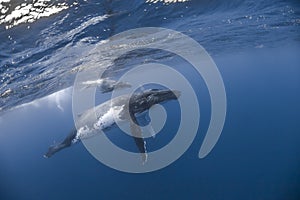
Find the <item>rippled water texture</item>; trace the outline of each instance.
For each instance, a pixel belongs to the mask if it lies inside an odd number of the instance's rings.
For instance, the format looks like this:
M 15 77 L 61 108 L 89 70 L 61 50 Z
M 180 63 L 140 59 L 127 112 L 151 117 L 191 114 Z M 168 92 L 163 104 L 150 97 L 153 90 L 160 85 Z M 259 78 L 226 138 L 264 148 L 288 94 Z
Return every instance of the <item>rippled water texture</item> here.
M 200 43 L 212 56 L 217 55 L 255 49 L 280 47 L 294 45 L 300 40 L 299 35 L 300 18 L 298 1 L 264 1 L 236 0 L 227 2 L 219 0 L 207 1 L 175 1 L 167 0 L 163 1 L 141 0 L 126 1 L 96 0 L 68 0 L 62 1 L 40 0 L 16 1 L 0 0 L 0 82 L 0 109 L 5 110 L 71 86 L 77 71 L 85 66 L 89 60 L 94 60 L 95 64 L 116 66 L 121 64 L 123 59 L 116 60 L 101 60 L 101 56 L 91 55 L 89 53 L 95 45 L 104 42 L 111 36 L 122 31 L 143 26 L 154 26 L 170 28 L 185 33 Z M 168 55 L 160 55 L 151 59 L 162 59 Z M 122 66 L 115 67 L 120 68 L 124 67 L 124 61 Z M 127 58 L 126 65 L 130 66 Z

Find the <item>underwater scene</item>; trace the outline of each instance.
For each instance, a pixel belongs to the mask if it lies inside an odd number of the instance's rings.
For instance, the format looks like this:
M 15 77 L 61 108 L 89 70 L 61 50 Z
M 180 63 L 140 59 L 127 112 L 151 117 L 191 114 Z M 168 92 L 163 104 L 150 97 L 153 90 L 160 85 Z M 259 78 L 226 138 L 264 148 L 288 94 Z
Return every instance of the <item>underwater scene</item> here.
M 229 1 L 213 0 L 0 0 L 0 199 L 6 200 L 125 199 L 173 199 L 236 200 L 245 199 L 295 200 L 300 199 L 300 10 L 300 2 L 296 0 L 235 0 Z

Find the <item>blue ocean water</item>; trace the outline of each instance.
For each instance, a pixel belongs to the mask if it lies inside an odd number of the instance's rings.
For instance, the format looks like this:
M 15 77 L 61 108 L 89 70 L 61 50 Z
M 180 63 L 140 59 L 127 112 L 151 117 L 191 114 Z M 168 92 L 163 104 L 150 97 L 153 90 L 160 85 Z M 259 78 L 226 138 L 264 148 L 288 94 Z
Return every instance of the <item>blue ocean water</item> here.
M 300 5 L 298 1 L 262 1 L 236 0 L 228 2 L 219 0 L 208 1 L 204 0 L 199 1 L 193 0 L 182 3 L 147 3 L 143 1 L 82 0 L 76 1 L 54 1 L 44 7 L 59 6 L 64 9 L 54 14 L 29 21 L 24 17 L 31 14 L 26 13 L 11 20 L 4 20 L 22 1 L 0 2 L 10 9 L 0 17 L 0 190 L 0 199 L 130 199 L 299 199 L 300 175 L 300 125 L 300 68 L 299 45 Z M 134 65 L 149 59 L 172 66 L 186 75 L 191 82 L 197 94 L 201 108 L 201 119 L 197 136 L 191 146 L 180 159 L 164 169 L 144 174 L 130 174 L 117 171 L 104 165 L 92 157 L 81 143 L 64 150 L 47 160 L 42 156 L 54 140 L 61 141 L 74 125 L 72 114 L 72 87 L 76 72 L 86 65 L 88 60 L 92 60 L 99 65 L 105 61 L 95 55 L 88 54 L 96 45 L 116 34 L 129 29 L 149 26 L 169 28 L 186 34 L 201 44 L 213 58 L 223 78 L 227 96 L 227 115 L 224 128 L 220 139 L 211 153 L 203 159 L 198 159 L 198 153 L 209 124 L 210 114 L 210 101 L 207 89 L 203 80 L 195 75 L 186 63 L 177 56 L 155 51 L 149 58 L 149 52 L 134 52 L 115 60 L 108 75 L 120 76 L 117 72 L 122 72 Z M 164 105 L 170 117 L 162 133 L 148 143 L 150 149 L 157 149 L 172 139 L 179 113 L 177 102 L 169 102 Z M 111 139 L 123 147 L 134 151 L 134 142 L 128 137 L 123 137 L 111 134 Z M 99 94 L 102 102 L 109 98 L 111 94 Z M 110 132 L 120 133 L 116 128 Z

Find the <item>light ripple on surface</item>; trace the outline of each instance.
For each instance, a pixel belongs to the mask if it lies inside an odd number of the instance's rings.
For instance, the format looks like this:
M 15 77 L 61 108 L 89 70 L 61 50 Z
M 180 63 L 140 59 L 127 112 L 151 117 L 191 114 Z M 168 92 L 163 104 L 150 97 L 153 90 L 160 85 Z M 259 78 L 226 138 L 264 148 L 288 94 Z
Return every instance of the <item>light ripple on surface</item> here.
M 64 2 L 57 2 L 53 3 L 49 0 L 37 0 L 33 1 L 30 3 L 25 2 L 18 5 L 14 8 L 12 9 L 11 7 L 10 0 L 1 0 L 0 3 L 0 13 L 1 11 L 0 20 L 0 24 L 6 24 L 5 28 L 7 29 L 22 23 L 31 23 L 43 17 L 47 17 L 54 14 L 61 12 L 61 11 L 69 8 L 71 6 Z M 10 14 L 9 10 L 11 10 Z

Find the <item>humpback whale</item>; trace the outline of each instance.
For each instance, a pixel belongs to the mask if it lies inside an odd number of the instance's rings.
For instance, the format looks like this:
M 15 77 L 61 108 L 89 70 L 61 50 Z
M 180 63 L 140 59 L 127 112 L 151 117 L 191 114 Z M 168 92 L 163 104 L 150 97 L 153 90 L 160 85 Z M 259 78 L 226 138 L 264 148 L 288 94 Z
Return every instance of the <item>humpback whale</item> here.
M 72 130 L 66 138 L 60 143 L 56 145 L 50 146 L 44 157 L 48 158 L 59 151 L 76 143 L 81 140 L 88 138 L 100 132 L 99 130 L 104 130 L 110 127 L 118 121 L 125 121 L 131 118 L 130 123 L 130 129 L 136 145 L 138 150 L 141 154 L 143 162 L 145 162 L 147 157 L 147 153 L 144 140 L 142 137 L 142 132 L 135 115 L 150 109 L 153 105 L 162 103 L 171 100 L 175 100 L 179 98 L 180 92 L 176 90 L 166 90 L 152 89 L 130 95 L 124 95 L 114 98 L 103 103 L 99 105 L 94 108 L 90 109 L 79 115 L 80 128 Z M 92 117 L 96 112 L 97 121 L 93 121 L 94 118 Z
M 90 88 L 88 87 L 94 86 L 98 87 L 102 93 L 107 93 L 113 91 L 115 89 L 119 89 L 131 87 L 132 86 L 128 83 L 116 81 L 108 78 L 100 78 L 102 79 L 92 80 L 91 80 L 83 82 L 81 83 L 86 87 L 83 87 L 83 89 Z

